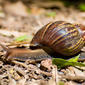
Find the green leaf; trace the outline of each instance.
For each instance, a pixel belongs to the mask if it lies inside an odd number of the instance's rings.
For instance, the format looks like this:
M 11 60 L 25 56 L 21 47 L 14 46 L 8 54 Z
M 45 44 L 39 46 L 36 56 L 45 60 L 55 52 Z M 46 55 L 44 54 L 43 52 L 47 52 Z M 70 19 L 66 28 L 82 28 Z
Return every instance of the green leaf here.
M 79 58 L 80 55 L 79 55 L 77 56 L 76 56 L 68 60 L 70 62 L 77 62 Z
M 56 16 L 56 12 L 50 12 L 46 14 L 46 16 L 51 17 L 55 17 Z
M 83 3 L 79 5 L 79 9 L 82 11 L 85 11 L 85 3 Z
M 14 40 L 17 41 L 23 41 L 29 38 L 28 37 L 27 35 L 23 35 L 23 36 L 18 37 Z
M 72 61 L 69 62 L 68 60 L 57 58 L 53 58 L 52 61 L 52 63 L 58 66 L 58 68 L 62 68 L 68 66 L 82 66 L 80 67 L 85 66 L 85 64 L 78 62 L 70 62 Z

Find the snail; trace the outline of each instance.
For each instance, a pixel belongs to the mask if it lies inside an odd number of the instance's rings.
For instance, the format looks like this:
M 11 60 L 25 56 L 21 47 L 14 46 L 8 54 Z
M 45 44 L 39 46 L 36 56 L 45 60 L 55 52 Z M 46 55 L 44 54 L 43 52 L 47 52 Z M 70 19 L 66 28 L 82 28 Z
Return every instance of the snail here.
M 39 60 L 47 58 L 49 57 L 49 59 L 51 54 L 52 56 L 55 52 L 56 56 L 58 54 L 62 55 L 66 57 L 67 56 L 72 56 L 78 53 L 84 45 L 83 31 L 81 31 L 80 26 L 81 25 L 77 25 L 73 24 L 63 21 L 58 21 L 54 22 L 51 22 L 46 25 L 39 30 L 35 35 L 32 40 L 30 44 L 30 48 L 28 49 L 23 49 L 17 48 L 7 49 L 7 51 L 6 56 L 7 60 L 18 60 L 25 61 L 27 59 L 32 59 L 36 60 L 41 59 Z M 2 44 L 1 46 L 4 48 Z
M 55 21 L 57 22 L 49 23 L 46 25 L 36 33 L 34 37 L 31 42 L 32 45 L 30 46 L 36 46 L 34 47 L 38 46 L 42 47 L 46 47 L 57 53 L 61 54 L 65 56 L 71 56 L 77 54 L 79 51 L 80 53 L 80 51 L 84 44 L 83 33 L 81 30 L 79 25 L 72 24 L 64 21 Z

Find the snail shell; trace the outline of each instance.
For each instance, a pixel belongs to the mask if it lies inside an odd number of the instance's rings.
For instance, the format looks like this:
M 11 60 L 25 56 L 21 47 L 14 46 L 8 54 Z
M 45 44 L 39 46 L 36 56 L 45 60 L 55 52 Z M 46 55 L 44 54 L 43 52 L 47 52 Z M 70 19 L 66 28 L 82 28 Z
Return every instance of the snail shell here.
M 83 46 L 84 44 L 84 39 L 82 37 L 82 30 L 81 32 L 80 27 L 79 25 L 75 25 L 64 21 L 57 21 L 55 22 L 51 23 L 53 22 L 51 22 L 46 25 L 39 30 L 35 35 L 31 42 L 32 45 L 37 46 L 45 46 L 52 49 L 54 52 L 67 56 L 70 56 L 75 54 L 79 52 Z

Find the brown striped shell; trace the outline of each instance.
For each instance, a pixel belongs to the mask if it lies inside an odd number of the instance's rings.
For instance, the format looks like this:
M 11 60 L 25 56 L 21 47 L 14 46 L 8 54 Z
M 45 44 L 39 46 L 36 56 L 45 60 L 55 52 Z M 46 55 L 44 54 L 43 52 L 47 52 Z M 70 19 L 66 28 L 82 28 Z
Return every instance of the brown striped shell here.
M 35 35 L 31 42 L 31 44 L 38 45 L 48 46 L 48 47 L 52 49 L 56 52 L 66 56 L 70 56 L 75 54 L 79 52 L 83 46 L 84 44 L 83 40 L 84 41 L 81 34 L 82 33 L 80 29 L 80 26 L 71 24 L 72 23 L 68 23 L 64 21 L 55 21 L 57 22 L 49 23 L 40 29 Z

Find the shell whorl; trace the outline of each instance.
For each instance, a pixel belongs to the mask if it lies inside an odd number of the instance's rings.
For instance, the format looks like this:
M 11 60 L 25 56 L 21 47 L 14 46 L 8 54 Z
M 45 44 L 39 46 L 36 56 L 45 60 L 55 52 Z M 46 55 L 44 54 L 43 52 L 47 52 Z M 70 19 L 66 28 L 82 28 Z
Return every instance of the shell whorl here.
M 82 39 L 81 33 L 80 26 L 65 22 L 66 21 L 55 21 L 57 22 L 49 23 L 46 25 L 36 33 L 34 37 L 31 42 L 31 44 L 36 44 L 40 45 L 40 44 L 44 46 L 48 46 L 48 47 L 53 49 L 54 51 L 63 55 L 70 56 L 75 54 L 79 52 L 83 46 L 84 42 L 83 41 L 83 37 Z

